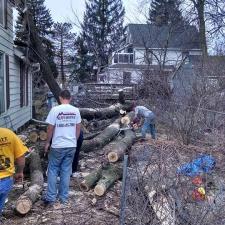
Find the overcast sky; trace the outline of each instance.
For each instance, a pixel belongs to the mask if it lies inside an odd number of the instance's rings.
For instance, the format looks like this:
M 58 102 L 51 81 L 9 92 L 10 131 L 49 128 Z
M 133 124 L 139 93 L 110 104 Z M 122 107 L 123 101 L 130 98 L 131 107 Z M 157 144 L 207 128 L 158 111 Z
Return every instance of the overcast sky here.
M 76 16 L 80 19 L 78 20 L 82 21 L 82 20 L 85 9 L 85 0 L 46 0 L 45 3 L 48 9 L 50 9 L 51 13 L 52 16 L 55 22 L 74 22 L 78 25 Z M 144 16 L 147 6 L 145 7 L 140 3 L 144 1 L 142 0 L 123 0 L 123 3 L 125 7 L 126 12 L 125 23 L 138 23 L 145 22 L 146 20 Z M 76 17 L 74 14 L 75 13 Z

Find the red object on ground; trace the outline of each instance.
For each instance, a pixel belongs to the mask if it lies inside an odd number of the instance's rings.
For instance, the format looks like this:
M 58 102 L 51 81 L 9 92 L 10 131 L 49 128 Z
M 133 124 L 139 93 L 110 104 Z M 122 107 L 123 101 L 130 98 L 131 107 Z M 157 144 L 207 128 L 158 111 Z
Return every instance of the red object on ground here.
M 202 185 L 203 184 L 203 180 L 202 177 L 198 176 L 196 177 L 194 177 L 192 181 L 193 184 L 197 186 Z
M 205 195 L 201 194 L 198 190 L 194 190 L 192 193 L 192 197 L 193 199 L 198 201 L 202 201 L 206 199 Z

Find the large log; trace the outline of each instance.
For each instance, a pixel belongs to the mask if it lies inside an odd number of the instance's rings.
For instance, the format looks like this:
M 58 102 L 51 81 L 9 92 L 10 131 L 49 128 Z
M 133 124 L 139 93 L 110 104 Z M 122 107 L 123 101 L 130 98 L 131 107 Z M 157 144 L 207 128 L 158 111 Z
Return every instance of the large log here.
M 127 111 L 131 110 L 132 106 L 132 104 L 130 103 L 123 104 L 117 103 L 117 104 L 104 108 L 98 108 L 94 109 L 90 108 L 80 108 L 81 117 L 84 119 L 90 120 L 99 118 L 104 119 L 111 118 L 119 115 L 119 110 L 122 109 L 126 110 Z
M 113 139 L 119 133 L 120 129 L 119 120 L 117 120 L 115 121 L 105 129 L 98 135 L 94 138 L 90 140 L 84 140 L 81 150 L 85 152 L 87 152 L 95 150 L 98 148 L 99 148 L 103 147 Z
M 88 140 L 92 139 L 101 133 L 99 132 L 95 132 L 97 133 L 84 134 L 84 140 Z
M 102 173 L 101 179 L 98 182 L 94 189 L 94 193 L 99 196 L 103 196 L 108 188 L 113 184 L 119 179 L 122 177 L 122 167 L 113 165 L 109 165 L 108 168 L 103 170 Z
M 135 133 L 131 130 L 126 130 L 125 133 L 125 137 L 121 140 L 117 142 L 112 146 L 111 146 L 110 150 L 107 155 L 109 162 L 116 162 L 121 159 L 122 159 L 127 149 L 129 149 L 131 147 L 135 140 Z
M 24 215 L 28 213 L 31 209 L 33 204 L 39 197 L 42 191 L 44 181 L 41 163 L 40 157 L 38 152 L 34 151 L 35 152 L 32 152 L 29 158 L 30 158 L 30 166 L 29 164 L 30 170 L 31 184 L 27 191 L 21 195 L 18 199 L 15 204 L 15 209 L 19 214 Z
M 89 123 L 88 125 L 88 129 L 91 131 L 101 130 L 105 128 L 111 124 L 113 122 L 112 119 L 108 119 L 106 120 L 95 120 Z
M 57 99 L 58 103 L 60 103 L 59 100 L 59 96 L 61 89 L 53 75 L 49 62 L 45 47 L 43 45 L 42 40 L 39 35 L 36 27 L 34 23 L 34 19 L 29 9 L 24 12 L 23 17 L 23 28 L 28 31 L 29 30 L 30 37 L 30 41 L 26 44 L 28 48 L 29 48 L 32 43 L 32 47 L 33 53 L 34 51 L 37 56 L 38 62 L 40 63 L 42 72 L 42 77 L 44 81 L 48 84 L 48 86 L 56 99 Z M 25 5 L 24 8 L 26 8 Z
M 88 175 L 84 177 L 84 179 L 80 184 L 80 189 L 83 191 L 89 191 L 91 187 L 92 188 L 95 185 L 100 178 L 102 173 L 102 167 L 99 168 Z

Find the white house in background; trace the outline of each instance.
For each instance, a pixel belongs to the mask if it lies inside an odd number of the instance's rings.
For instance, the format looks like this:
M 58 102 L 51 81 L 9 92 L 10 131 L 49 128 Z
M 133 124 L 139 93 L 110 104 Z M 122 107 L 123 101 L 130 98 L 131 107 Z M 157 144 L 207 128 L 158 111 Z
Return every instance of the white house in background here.
M 178 69 L 185 58 L 187 61 L 189 56 L 198 56 L 202 54 L 200 48 L 199 33 L 195 27 L 190 25 L 184 28 L 173 31 L 167 26 L 158 26 L 150 24 L 129 24 L 127 28 L 127 37 L 125 43 L 118 51 L 114 52 L 110 60 L 110 64 L 103 72 L 98 75 L 98 83 L 121 83 L 125 84 L 138 83 L 143 80 L 143 74 L 148 71 L 164 71 L 166 74 L 175 72 L 177 67 Z
M 14 45 L 13 36 L 13 8 L 15 4 L 13 0 L 0 0 L 0 127 L 7 127 L 16 130 L 27 122 L 32 118 L 32 78 L 30 70 L 30 66 L 24 62 L 24 56 L 23 49 L 18 47 Z

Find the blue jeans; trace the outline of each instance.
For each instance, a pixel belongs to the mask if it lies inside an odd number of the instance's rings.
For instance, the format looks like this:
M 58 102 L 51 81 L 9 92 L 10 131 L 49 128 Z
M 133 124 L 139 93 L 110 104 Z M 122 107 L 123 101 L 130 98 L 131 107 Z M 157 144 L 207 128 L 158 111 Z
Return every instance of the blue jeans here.
M 6 178 L 0 179 L 0 216 L 2 212 L 3 207 L 4 209 L 5 201 L 9 193 L 12 188 L 13 183 L 13 179 L 12 177 L 8 177 Z
M 75 147 L 73 148 L 51 148 L 49 155 L 48 172 L 48 185 L 47 192 L 45 198 L 45 200 L 49 202 L 53 202 L 55 201 L 57 197 L 57 192 L 60 201 L 63 202 L 67 201 L 68 197 L 69 191 L 70 176 L 72 172 L 72 162 L 76 149 Z M 60 176 L 59 188 L 58 186 L 57 188 L 57 177 Z
M 143 137 L 146 137 L 146 133 L 149 132 L 150 132 L 152 139 L 155 139 L 156 137 L 155 122 L 155 118 L 151 117 L 146 117 L 144 121 L 144 123 L 142 127 L 141 132 Z

